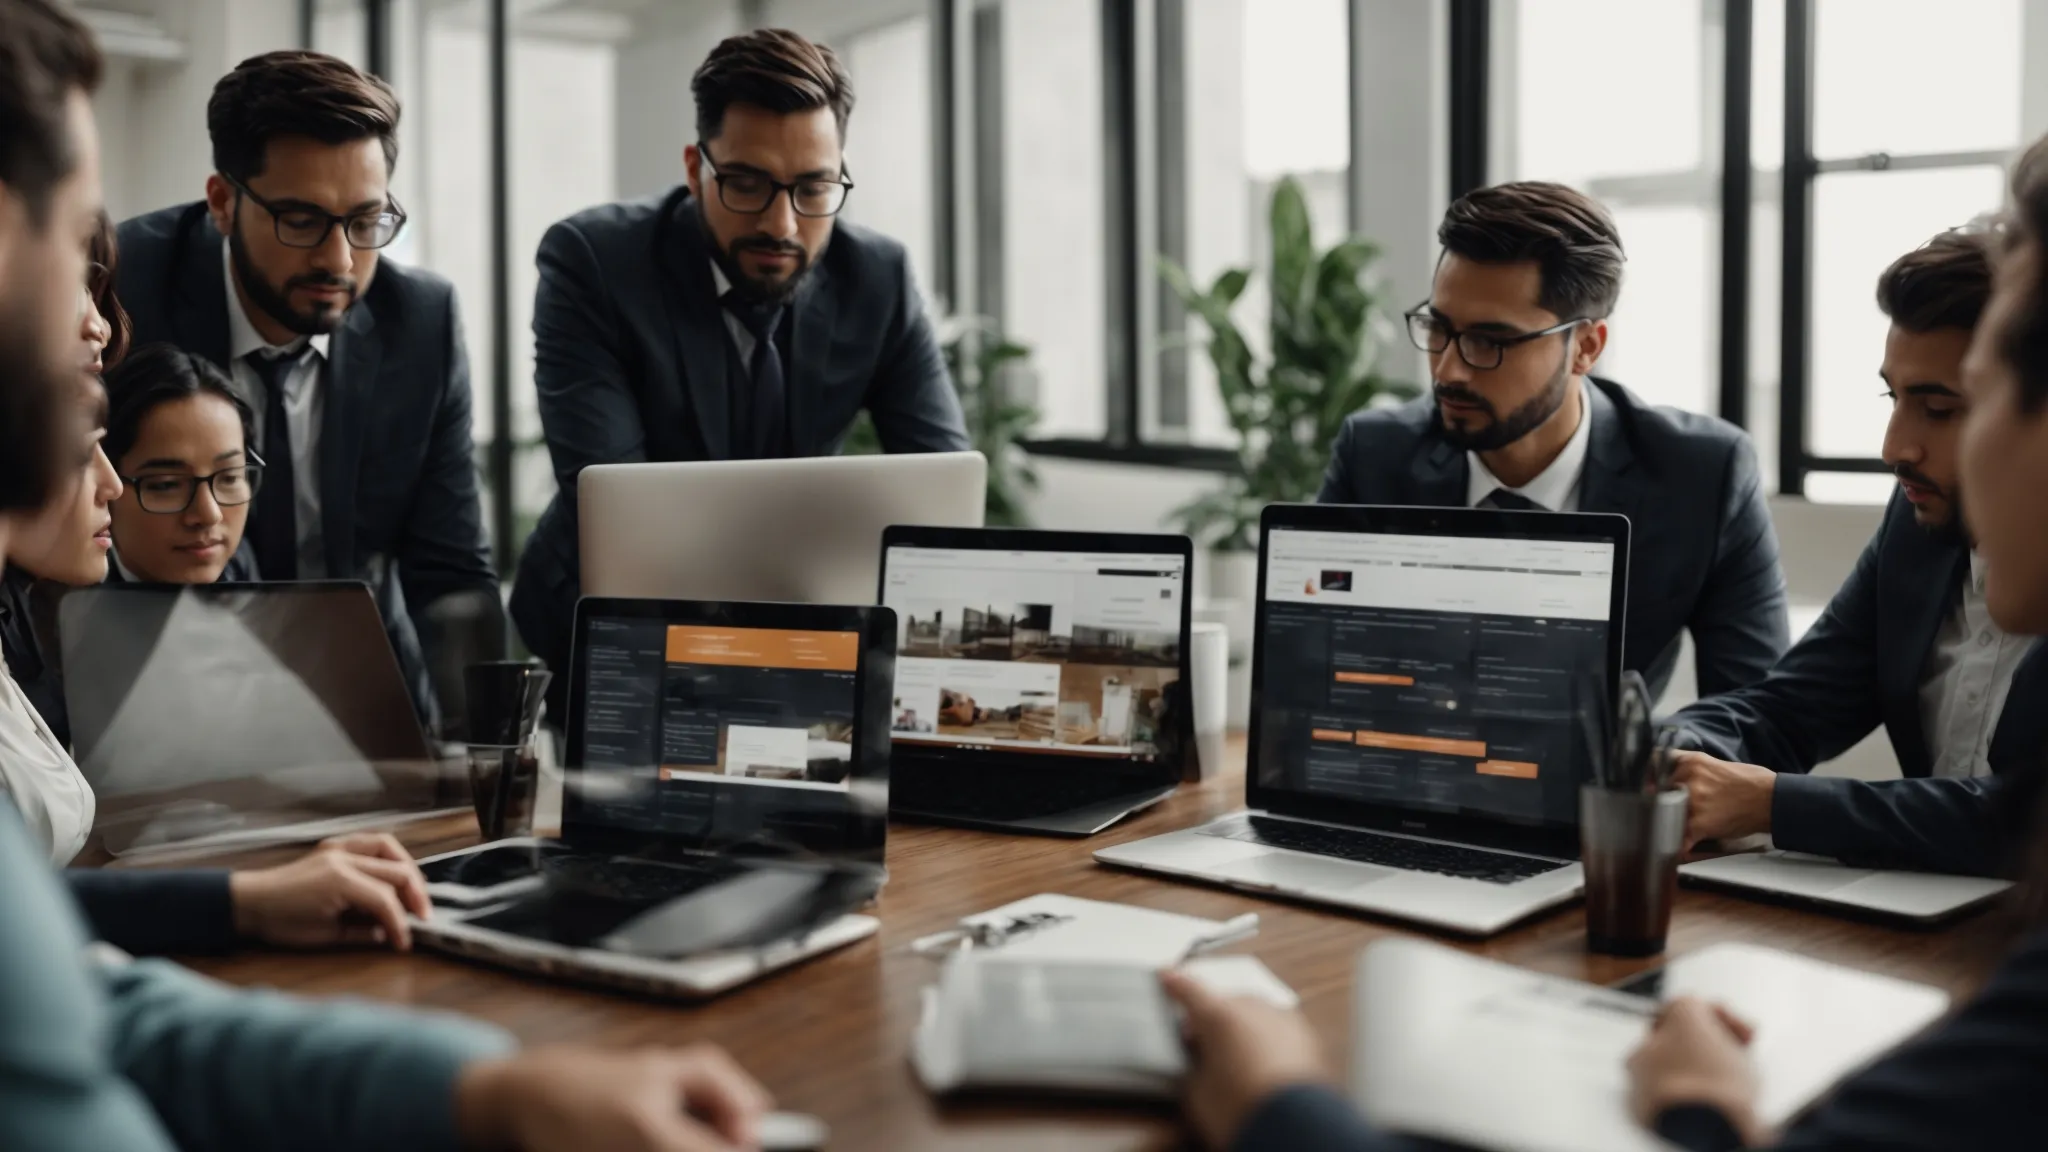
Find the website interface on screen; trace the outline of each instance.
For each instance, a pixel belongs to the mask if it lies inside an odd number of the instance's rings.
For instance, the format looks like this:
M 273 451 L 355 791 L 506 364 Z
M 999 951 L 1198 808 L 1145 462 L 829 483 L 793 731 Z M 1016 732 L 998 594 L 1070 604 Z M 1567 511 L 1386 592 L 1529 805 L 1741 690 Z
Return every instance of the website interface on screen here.
M 800 631 L 672 624 L 659 619 L 600 618 L 587 620 L 582 768 L 594 783 L 585 798 L 593 816 L 602 820 L 609 793 L 602 783 L 657 781 L 657 809 L 673 799 L 679 816 L 700 807 L 703 782 L 844 793 L 852 769 L 860 633 L 849 631 Z M 638 824 L 648 817 L 644 790 L 632 789 L 615 793 L 634 810 L 615 814 Z
M 887 556 L 884 604 L 896 612 L 900 629 L 891 736 L 900 744 L 949 745 L 1125 758 L 1156 758 L 1168 690 L 1179 678 L 1185 563 L 1182 556 L 983 550 L 952 550 L 894 547 Z
M 1267 543 L 1259 766 L 1261 785 L 1290 792 L 1439 812 L 1477 812 L 1533 825 L 1574 823 L 1583 759 L 1574 716 L 1575 690 L 1607 661 L 1615 550 L 1613 542 L 1336 533 L 1274 529 Z

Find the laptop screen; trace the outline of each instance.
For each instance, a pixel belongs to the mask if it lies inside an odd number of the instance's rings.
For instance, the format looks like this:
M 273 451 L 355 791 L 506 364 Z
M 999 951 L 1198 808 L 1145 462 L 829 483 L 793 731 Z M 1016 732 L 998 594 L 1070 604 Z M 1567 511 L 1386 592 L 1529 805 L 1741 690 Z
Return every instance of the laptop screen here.
M 1149 762 L 1161 758 L 1169 691 L 1180 678 L 1187 572 L 1182 555 L 891 546 L 884 559 L 883 605 L 895 610 L 899 632 L 891 735 L 898 746 L 975 748 Z
M 1617 549 L 1610 539 L 1500 538 L 1272 529 L 1268 530 L 1262 621 L 1257 763 L 1261 787 L 1298 795 L 1544 826 L 1575 826 L 1583 759 L 1574 716 L 1574 694 L 1583 674 L 1607 668 Z

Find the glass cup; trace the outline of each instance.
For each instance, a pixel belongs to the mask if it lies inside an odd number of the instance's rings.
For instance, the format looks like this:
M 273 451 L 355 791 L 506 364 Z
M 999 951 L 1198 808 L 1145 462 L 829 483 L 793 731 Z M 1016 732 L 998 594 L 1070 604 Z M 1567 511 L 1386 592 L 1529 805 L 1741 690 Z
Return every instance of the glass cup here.
M 1675 895 L 1688 803 L 1687 791 L 1681 787 L 1654 793 L 1614 790 L 1586 784 L 1579 793 L 1588 949 L 1599 954 L 1638 957 L 1660 954 L 1665 947 Z
M 531 835 L 538 792 L 538 759 L 536 741 L 542 699 L 552 674 L 535 664 L 507 660 L 474 664 L 465 669 L 467 757 L 472 796 L 481 833 L 485 841 Z

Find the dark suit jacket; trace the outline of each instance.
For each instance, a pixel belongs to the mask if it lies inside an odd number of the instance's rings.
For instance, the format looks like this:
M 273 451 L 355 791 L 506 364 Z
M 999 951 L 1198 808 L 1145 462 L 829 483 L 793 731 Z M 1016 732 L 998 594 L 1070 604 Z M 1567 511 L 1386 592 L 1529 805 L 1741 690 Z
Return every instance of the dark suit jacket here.
M 1783 1152 L 1861 1152 L 1877 1148 L 1899 1152 L 2015 1152 L 2040 1148 L 2048 1125 L 2048 1094 L 2039 1089 L 2048 1081 L 2048 933 L 2037 931 L 2002 965 L 1982 991 L 1955 1014 L 1840 1086 L 1824 1101 L 1792 1124 L 1773 1147 Z M 1254 1112 L 1230 1146 L 1234 1152 L 1403 1152 L 1440 1145 L 1373 1130 L 1345 1100 L 1323 1087 L 1296 1087 L 1276 1093 Z M 1727 1124 L 1701 1123 L 1702 1107 L 1685 1105 L 1659 1117 L 1658 1133 L 1688 1152 L 1731 1152 L 1742 1145 Z M 1483 1090 L 1474 1087 L 1474 1106 L 1484 1106 Z
M 428 607 L 451 593 L 487 591 L 494 605 L 500 593 L 483 524 L 472 436 L 472 398 L 467 357 L 453 289 L 445 279 L 386 259 L 331 341 L 324 390 L 320 449 L 322 518 L 328 576 L 338 579 L 365 579 L 377 592 L 392 638 L 429 725 L 435 718 L 420 630 L 435 619 Z M 130 316 L 137 344 L 165 340 L 228 368 L 229 332 L 220 235 L 212 226 L 202 202 L 157 211 L 120 224 L 117 293 Z
M 64 879 L 95 937 L 135 955 L 218 953 L 230 950 L 235 941 L 230 874 L 227 870 L 123 870 L 76 868 L 64 870 Z
M 1785 583 L 1753 449 L 1743 432 L 1717 419 L 1646 404 L 1618 384 L 1595 378 L 1590 381 L 1591 442 L 1580 486 L 1580 511 L 1623 514 L 1632 522 L 1623 667 L 1642 672 L 1654 693 L 1661 694 L 1676 663 L 1681 628 L 1693 632 L 1700 694 L 1726 691 L 1762 679 L 1789 643 Z M 1444 438 L 1434 402 L 1427 395 L 1400 407 L 1359 412 L 1347 421 L 1337 442 L 1319 499 L 1323 503 L 1461 507 L 1467 505 L 1467 454 Z
M 1773 788 L 1772 836 L 1779 847 L 1833 856 L 1868 865 L 1986 874 L 2004 871 L 2007 856 L 1992 800 L 1997 781 L 2033 769 L 2048 749 L 2048 647 L 2037 643 L 2018 667 L 1987 756 L 1993 778 L 1931 779 L 1934 754 L 1922 725 L 1919 695 L 1923 676 L 1942 623 L 1956 609 L 1970 565 L 1965 544 L 1918 528 L 1909 503 L 1895 496 L 1878 531 L 1821 618 L 1765 680 L 1743 689 L 1701 701 L 1672 717 L 1700 749 L 1723 759 L 1759 764 L 1783 773 Z M 1906 780 L 1874 782 L 1806 775 L 1816 764 L 1839 755 L 1883 724 Z
M 729 337 L 711 270 L 712 249 L 685 187 L 660 197 L 591 208 L 554 225 L 540 242 L 534 314 L 535 380 L 543 425 L 559 487 L 523 552 L 511 603 L 512 617 L 529 649 L 556 668 L 562 684 L 574 607 L 580 593 L 576 482 L 586 465 L 628 462 L 733 459 L 730 431 Z M 794 456 L 834 455 L 861 409 L 869 411 L 884 448 L 894 453 L 969 449 L 961 408 L 899 243 L 842 219 L 794 301 L 785 374 L 789 439 Z

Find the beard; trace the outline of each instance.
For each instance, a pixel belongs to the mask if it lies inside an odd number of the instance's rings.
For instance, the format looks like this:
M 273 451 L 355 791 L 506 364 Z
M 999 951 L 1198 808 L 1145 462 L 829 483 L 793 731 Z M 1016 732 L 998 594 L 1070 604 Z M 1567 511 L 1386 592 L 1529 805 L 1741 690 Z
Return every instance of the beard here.
M 247 299 L 262 313 L 291 332 L 304 336 L 328 334 L 338 328 L 347 310 L 356 301 L 357 287 L 353 280 L 322 272 L 303 274 L 289 278 L 280 286 L 271 284 L 256 267 L 243 241 L 238 218 L 229 238 L 230 255 L 236 276 Z M 289 293 L 297 287 L 341 287 L 348 291 L 348 304 L 338 308 L 323 304 L 308 311 L 297 311 L 290 304 Z
M 1439 382 L 1433 385 L 1433 394 L 1439 401 L 1447 399 L 1481 408 L 1489 419 L 1477 428 L 1461 427 L 1444 418 L 1439 408 L 1438 418 L 1445 440 L 1466 451 L 1481 452 L 1497 450 L 1518 441 L 1550 420 L 1564 405 L 1570 380 L 1568 355 L 1560 364 L 1555 374 L 1538 394 L 1502 418 L 1489 400 L 1472 390 Z
M 742 237 L 727 245 L 721 245 L 702 214 L 700 205 L 699 222 L 711 244 L 714 258 L 737 293 L 750 303 L 767 306 L 781 305 L 789 301 L 801 287 L 812 267 L 812 255 L 799 244 L 757 236 Z M 780 279 L 767 279 L 744 272 L 739 256 L 747 251 L 788 255 L 794 259 L 795 267 L 789 275 Z
M 1938 542 L 1945 544 L 1958 544 L 1968 547 L 1974 546 L 1966 527 L 1958 492 L 1952 487 L 1945 487 L 1934 482 L 1924 474 L 1907 464 L 1893 466 L 1892 471 L 1896 478 L 1933 491 L 1942 499 L 1945 514 L 1941 520 L 1931 522 L 1919 518 L 1917 506 L 1915 510 L 1915 524 Z
M 63 413 L 76 411 L 65 402 L 74 397 L 79 375 L 71 344 L 64 345 L 61 355 L 41 345 L 41 301 L 7 301 L 0 308 L 0 509 L 34 509 L 44 504 L 54 489 L 60 467 L 61 445 L 73 443 L 62 420 Z

